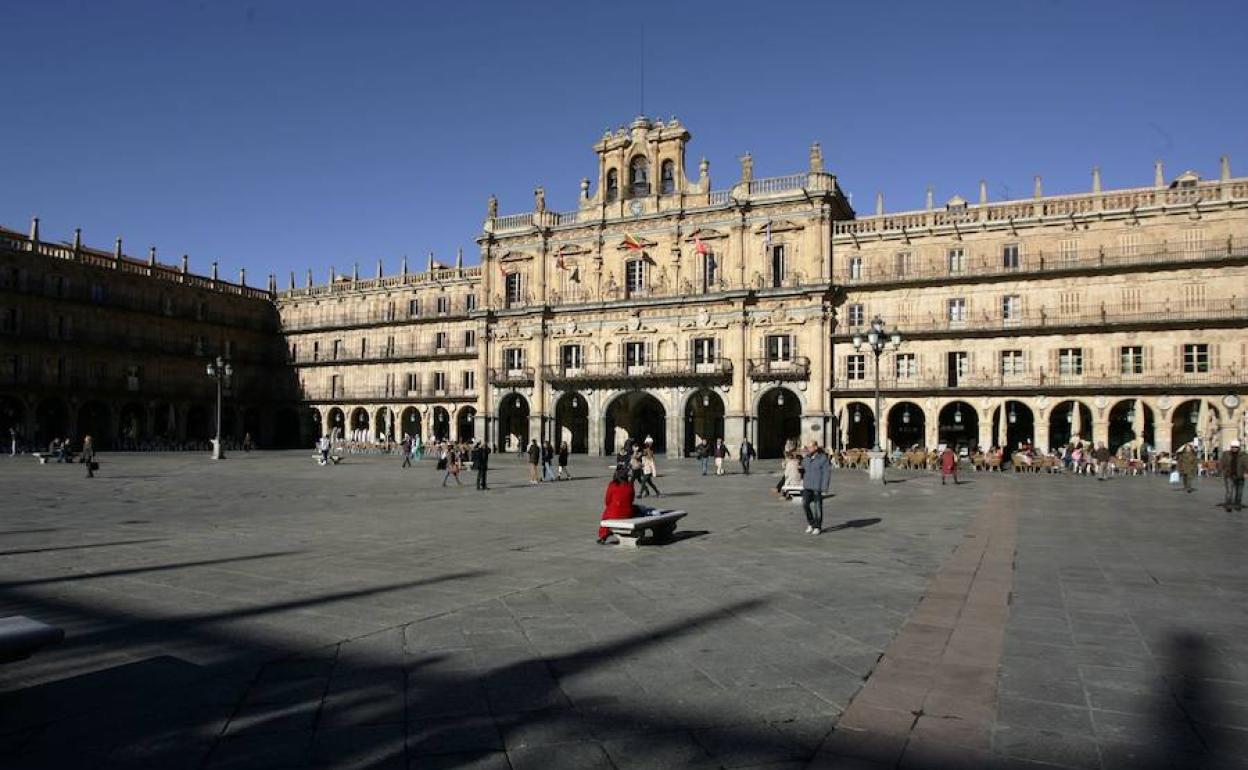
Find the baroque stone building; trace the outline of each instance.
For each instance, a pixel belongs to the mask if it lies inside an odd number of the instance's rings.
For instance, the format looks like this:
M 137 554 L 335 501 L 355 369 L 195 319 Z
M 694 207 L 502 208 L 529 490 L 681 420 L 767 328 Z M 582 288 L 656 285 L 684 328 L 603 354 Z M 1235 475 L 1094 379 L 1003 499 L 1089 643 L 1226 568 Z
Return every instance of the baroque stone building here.
M 982 183 L 976 203 L 958 197 L 915 211 L 858 216 L 814 144 L 801 173 L 757 179 L 748 153 L 733 183 L 714 190 L 706 160 L 686 176 L 689 131 L 679 122 L 639 118 L 595 143 L 596 175 L 582 180 L 576 210 L 552 212 L 540 187 L 528 212 L 501 216 L 492 195 L 479 237 L 479 265 L 436 264 L 368 277 L 331 270 L 328 282 L 261 290 L 67 244 L 55 245 L 4 231 L 0 257 L 26 276 L 1 288 L 0 390 L 10 421 L 47 433 L 45 382 L 58 382 L 66 400 L 87 389 L 92 357 L 117 377 L 105 406 L 113 433 L 198 435 L 211 382 L 201 375 L 205 356 L 228 351 L 250 381 L 228 403 L 229 421 L 281 445 L 327 434 L 481 439 L 512 450 L 536 437 L 567 441 L 576 452 L 611 453 L 630 435 L 678 456 L 700 439 L 753 440 L 763 456 L 775 456 L 789 439 L 815 438 L 833 446 L 871 446 L 876 432 L 874 359 L 851 344 L 877 314 L 904 342 L 881 357 L 881 440 L 896 446 L 1060 444 L 1077 435 L 1116 447 L 1146 443 L 1163 450 L 1197 435 L 1219 445 L 1248 433 L 1245 279 L 1248 275 L 1248 179 L 1231 177 L 1226 159 L 1212 180 L 1188 171 L 1168 180 L 1158 164 L 1152 186 L 1103 191 L 1098 170 L 1087 193 L 1045 196 L 1038 179 L 1031 199 L 990 203 Z M 61 304 L 89 321 L 72 321 L 90 339 L 52 336 Z M 69 274 L 73 297 L 57 295 L 55 274 Z M 126 286 L 94 299 L 99 281 Z M 137 398 L 130 371 L 142 371 Z M 82 394 L 64 412 L 82 411 Z
M 1246 304 L 1242 296 L 1248 256 L 1248 179 L 1232 179 L 1225 158 L 1217 180 L 1187 172 L 1167 181 L 1158 165 L 1152 187 L 1103 191 L 1096 170 L 1088 194 L 1044 196 L 1038 177 L 1033 199 L 1002 202 L 952 200 L 920 211 L 857 216 L 813 145 L 805 172 L 757 180 L 748 154 L 733 184 L 714 191 L 705 160 L 694 179 L 686 176 L 687 129 L 678 122 L 640 118 L 596 142 L 596 178 L 582 180 L 577 210 L 551 212 L 539 187 L 531 211 L 501 217 L 492 196 L 479 237 L 480 267 L 429 265 L 427 271 L 366 279 L 333 275 L 329 284 L 285 291 L 276 298 L 314 433 L 339 429 L 484 439 L 508 450 L 540 437 L 567 440 L 575 451 L 610 453 L 628 436 L 651 439 L 671 455 L 689 450 L 697 438 L 753 439 L 764 456 L 777 454 L 787 439 L 812 437 L 837 446 L 870 446 L 875 432 L 873 360 L 852 348 L 852 338 L 877 314 L 903 334 L 903 345 L 882 357 L 883 439 L 895 445 L 1061 443 L 1077 435 L 1111 445 L 1145 442 L 1162 449 L 1198 434 L 1219 444 L 1245 433 Z

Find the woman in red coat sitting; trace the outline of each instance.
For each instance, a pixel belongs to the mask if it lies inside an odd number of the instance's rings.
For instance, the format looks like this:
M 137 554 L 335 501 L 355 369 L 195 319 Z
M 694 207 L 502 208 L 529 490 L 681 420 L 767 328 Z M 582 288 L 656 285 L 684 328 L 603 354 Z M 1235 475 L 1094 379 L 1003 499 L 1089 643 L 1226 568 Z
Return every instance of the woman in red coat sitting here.
M 605 504 L 601 519 L 604 520 L 632 518 L 638 514 L 634 512 L 634 486 L 630 478 L 628 467 L 617 469 L 614 476 L 607 486 L 605 496 Z M 605 544 L 610 532 L 605 528 L 599 527 L 597 544 Z

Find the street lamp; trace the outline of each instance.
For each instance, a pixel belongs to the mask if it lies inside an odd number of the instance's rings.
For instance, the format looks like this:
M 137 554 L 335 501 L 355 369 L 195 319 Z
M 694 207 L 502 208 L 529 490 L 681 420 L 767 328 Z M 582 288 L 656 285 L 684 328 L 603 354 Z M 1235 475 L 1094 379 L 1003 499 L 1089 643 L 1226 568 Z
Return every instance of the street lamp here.
M 865 339 L 861 334 L 855 334 L 852 339 L 853 348 L 856 352 L 862 350 L 864 346 L 874 354 L 875 398 L 875 432 L 874 443 L 869 462 L 869 479 L 884 482 L 884 457 L 880 437 L 882 427 L 881 422 L 882 402 L 880 388 L 880 357 L 888 349 L 897 350 L 901 343 L 901 335 L 895 327 L 891 333 L 886 332 L 884 322 L 877 314 L 872 320 Z
M 222 426 L 223 388 L 228 385 L 233 372 L 231 363 L 219 356 L 214 360 L 210 360 L 206 367 L 207 375 L 216 381 L 217 390 L 216 411 L 216 428 L 213 446 L 212 459 L 224 459 L 222 443 Z

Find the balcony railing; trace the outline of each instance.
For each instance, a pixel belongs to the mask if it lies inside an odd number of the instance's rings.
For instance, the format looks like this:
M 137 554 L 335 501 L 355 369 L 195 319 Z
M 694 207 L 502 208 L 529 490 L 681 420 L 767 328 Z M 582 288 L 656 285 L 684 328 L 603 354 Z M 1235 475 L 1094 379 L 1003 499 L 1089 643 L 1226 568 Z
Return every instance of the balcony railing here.
M 887 259 L 888 264 L 846 266 L 836 272 L 836 279 L 848 285 L 907 283 L 967 278 L 972 279 L 1000 275 L 1026 275 L 1095 269 L 1170 264 L 1196 264 L 1248 258 L 1248 245 L 1226 244 L 1215 248 L 1187 249 L 1180 243 L 1162 243 L 1120 248 L 1108 246 L 1089 253 L 1073 254 L 1040 250 L 1020 255 L 1014 264 L 1007 266 L 1000 254 L 966 255 L 959 269 L 951 270 L 945 259 L 934 257 L 915 264 L 913 260 L 905 269 L 898 269 L 894 261 Z
M 436 389 L 431 386 L 412 389 L 402 387 L 370 386 L 341 388 L 334 390 L 327 388 L 314 388 L 305 386 L 301 391 L 301 398 L 304 402 L 339 403 L 370 401 L 415 402 L 432 402 L 446 400 L 458 400 L 475 399 L 477 394 L 476 390 L 459 387 L 442 389 Z
M 1182 322 L 1248 321 L 1248 298 L 1227 298 L 1187 304 L 1181 300 L 1149 303 L 1106 305 L 1089 312 L 1064 312 L 1059 308 L 1031 308 L 1006 317 L 999 312 L 993 314 L 969 315 L 961 321 L 929 313 L 920 319 L 909 315 L 897 322 L 898 329 L 910 336 L 936 334 L 952 331 L 967 332 L 1027 331 L 1081 327 L 1096 327 L 1120 325 L 1160 325 Z M 847 325 L 837 335 L 837 339 L 847 339 L 855 333 L 867 331 L 867 324 Z
M 535 371 L 533 367 L 523 367 L 514 369 L 498 368 L 489 368 L 487 374 L 489 384 L 499 387 L 526 387 L 534 384 Z
M 624 381 L 715 382 L 726 382 L 731 380 L 733 369 L 732 362 L 726 358 L 702 362 L 691 359 L 667 359 L 632 365 L 620 362 L 584 364 L 578 367 L 548 366 L 543 369 L 543 378 L 552 383 L 582 383 L 587 384 Z
M 1241 386 L 1248 384 L 1248 372 L 1231 369 L 1220 369 L 1215 371 L 1186 373 L 1168 370 L 1141 374 L 1123 374 L 1115 372 L 1103 372 L 1080 374 L 1051 373 L 1043 370 L 1004 375 L 979 373 L 960 376 L 952 381 L 945 375 L 925 375 L 910 377 L 881 377 L 880 388 L 885 391 L 990 390 L 1124 389 Z M 874 378 L 851 379 L 842 374 L 834 381 L 837 390 L 870 392 L 875 388 Z
M 431 343 L 419 345 L 397 345 L 392 348 L 382 346 L 362 352 L 358 350 L 342 351 L 336 356 L 324 353 L 315 354 L 311 351 L 301 350 L 296 357 L 287 359 L 291 363 L 305 365 L 331 365 L 341 363 L 352 363 L 469 358 L 476 357 L 477 346 L 451 346 L 437 347 Z
M 331 283 L 284 290 L 276 294 L 277 299 L 290 299 L 310 297 L 324 297 L 363 291 L 381 289 L 399 289 L 424 285 L 432 283 L 436 284 L 463 279 L 479 279 L 481 275 L 481 266 L 475 265 L 467 267 L 436 267 L 432 270 L 364 279 L 356 279 L 342 278 Z
M 375 325 L 432 322 L 440 320 L 463 320 L 471 310 L 463 301 L 450 304 L 445 312 L 439 312 L 433 308 L 422 308 L 418 313 L 409 313 L 406 308 L 397 307 L 392 311 L 387 309 L 340 312 L 328 312 L 307 316 L 296 315 L 292 312 L 282 319 L 282 330 L 288 332 L 321 329 L 366 327 Z
M 797 381 L 809 379 L 811 366 L 809 358 L 805 356 L 797 356 L 790 360 L 750 359 L 748 373 L 750 379 L 757 381 Z

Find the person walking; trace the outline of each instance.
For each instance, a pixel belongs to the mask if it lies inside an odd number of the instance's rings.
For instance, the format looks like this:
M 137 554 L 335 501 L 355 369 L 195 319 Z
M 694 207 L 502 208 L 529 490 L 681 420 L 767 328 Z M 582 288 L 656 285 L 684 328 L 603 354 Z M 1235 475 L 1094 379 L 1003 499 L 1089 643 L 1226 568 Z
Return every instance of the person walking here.
M 641 465 L 642 463 L 641 490 L 641 496 L 648 496 L 649 490 L 653 490 L 654 496 L 660 496 L 660 492 L 653 480 L 657 474 L 657 465 L 652 445 L 647 445 L 642 452 Z
M 18 437 L 16 427 L 12 426 L 9 428 L 10 440 L 11 457 L 17 457 Z
M 958 459 L 956 453 L 951 446 L 946 445 L 940 457 L 941 477 L 941 484 L 945 486 L 947 477 L 952 477 L 954 485 L 959 485 L 957 473 L 958 469 Z
M 813 440 L 809 443 L 807 453 L 802 462 L 802 505 L 808 524 L 806 534 L 821 535 L 823 519 L 823 498 L 830 484 L 831 465 L 829 457 L 822 449 L 817 441 Z
M 545 482 L 554 482 L 556 478 L 553 467 L 554 463 L 555 451 L 553 446 L 549 439 L 543 442 L 541 455 L 542 465 L 542 480 Z
M 93 478 L 95 470 L 99 468 L 95 459 L 96 455 L 92 437 L 88 435 L 84 437 L 81 460 L 86 466 L 87 474 L 87 478 Z M 67 439 L 66 444 L 69 444 Z
M 1224 509 L 1229 513 L 1233 506 L 1236 511 L 1243 509 L 1243 492 L 1246 478 L 1248 478 L 1248 455 L 1241 451 L 1241 444 L 1239 440 L 1234 440 L 1230 443 L 1228 451 L 1221 453 L 1219 460 L 1219 470 L 1224 480 L 1225 490 Z
M 1190 493 L 1195 491 L 1193 482 L 1198 473 L 1198 458 L 1193 444 L 1189 442 L 1182 445 L 1176 454 L 1177 465 L 1181 480 L 1185 491 Z
M 329 435 L 322 435 L 317 442 L 317 449 L 319 453 L 319 464 L 323 466 L 327 465 L 331 446 L 331 441 Z
M 530 468 L 530 484 L 539 484 L 538 469 L 542 453 L 537 441 L 533 439 L 527 451 L 527 457 Z
M 481 490 L 487 490 L 488 459 L 490 452 L 489 446 L 485 442 L 477 441 L 471 456 L 473 467 L 476 472 L 476 489 Z
M 442 486 L 445 487 L 449 479 L 453 477 L 458 487 L 463 484 L 458 475 L 462 467 L 460 454 L 457 448 L 452 446 L 446 451 L 446 466 Z
M 745 476 L 750 474 L 750 465 L 755 456 L 755 449 L 747 436 L 742 441 L 739 447 L 739 451 L 738 458 Z
M 631 481 L 636 485 L 641 485 L 644 492 L 643 475 L 644 477 L 644 466 L 643 459 L 644 451 L 641 446 L 635 446 L 629 460 L 629 476 Z
M 695 455 L 699 462 L 702 476 L 707 476 L 709 470 L 710 448 L 704 438 L 699 437 L 694 449 Z
M 406 468 L 411 467 L 412 442 L 410 437 L 405 434 L 400 446 L 403 457 L 401 468 Z
M 722 438 L 717 438 L 715 446 L 713 450 L 713 455 L 715 462 L 715 475 L 720 476 L 724 475 L 723 465 L 724 459 L 730 455 L 727 447 L 724 443 Z
M 1093 458 L 1096 464 L 1097 476 L 1098 480 L 1102 481 L 1107 479 L 1109 475 L 1111 454 L 1107 447 L 1103 442 L 1099 442 L 1093 452 Z
M 557 455 L 558 469 L 557 479 L 571 480 L 571 477 L 567 469 L 570 450 L 568 443 L 565 441 L 560 444 Z

